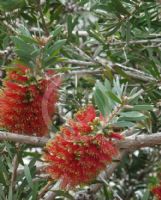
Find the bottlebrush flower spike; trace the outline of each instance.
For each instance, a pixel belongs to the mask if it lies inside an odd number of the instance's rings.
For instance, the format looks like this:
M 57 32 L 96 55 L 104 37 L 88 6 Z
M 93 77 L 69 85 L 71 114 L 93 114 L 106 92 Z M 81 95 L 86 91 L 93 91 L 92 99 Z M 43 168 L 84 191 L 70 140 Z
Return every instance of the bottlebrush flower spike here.
M 54 76 L 54 71 L 51 77 L 47 74 L 42 78 L 40 78 L 34 82 L 28 74 L 30 73 L 30 69 L 24 66 L 18 65 L 14 70 L 10 70 L 7 74 L 6 78 L 3 82 L 3 86 L 0 92 L 0 125 L 9 131 L 14 132 L 20 134 L 43 136 L 48 133 L 50 122 L 52 118 L 55 111 L 55 104 L 57 100 L 58 94 L 58 87 L 60 83 L 60 79 L 56 76 Z
M 45 150 L 43 157 L 46 162 L 48 162 L 48 165 L 45 169 L 46 172 L 50 174 L 53 179 L 57 180 L 60 184 L 60 188 L 64 189 L 68 189 L 73 188 L 78 185 L 87 184 L 91 182 L 101 171 L 105 169 L 107 164 L 112 162 L 113 157 L 114 157 L 118 154 L 118 150 L 112 141 L 110 137 L 106 137 L 102 134 L 98 134 L 94 133 L 92 128 L 86 131 L 86 127 L 97 126 L 98 124 L 94 122 L 97 121 L 95 109 L 91 104 L 87 108 L 78 112 L 73 120 L 69 120 L 67 125 L 65 125 L 60 129 L 61 133 L 59 134 L 52 140 L 46 145 Z
M 161 200 L 161 185 L 160 185 L 153 187 L 151 191 L 155 196 L 156 196 L 157 200 Z
M 48 143 L 45 149 L 44 158 L 50 165 L 46 167 L 46 171 L 50 174 L 53 179 L 60 181 L 60 187 L 63 189 L 67 189 L 72 188 L 78 185 L 85 184 L 89 183 L 91 181 L 99 174 L 101 170 L 105 169 L 106 165 L 111 162 L 113 157 L 117 155 L 118 151 L 114 144 L 105 138 L 102 134 L 100 134 L 93 136 L 85 135 L 73 136 L 57 135 L 52 141 Z

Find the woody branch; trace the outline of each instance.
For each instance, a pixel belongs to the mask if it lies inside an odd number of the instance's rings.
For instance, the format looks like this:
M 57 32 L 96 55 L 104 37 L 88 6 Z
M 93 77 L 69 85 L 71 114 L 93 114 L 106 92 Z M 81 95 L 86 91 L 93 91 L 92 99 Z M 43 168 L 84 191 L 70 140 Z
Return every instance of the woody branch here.
M 145 147 L 152 147 L 156 145 L 160 145 L 161 143 L 161 132 L 157 132 L 157 133 L 146 135 L 148 134 L 144 134 L 135 136 L 134 135 L 126 137 L 124 140 L 118 142 L 117 140 L 116 145 L 121 149 L 128 149 L 132 150 L 133 149 L 137 149 Z M 44 146 L 50 138 L 44 137 L 39 137 L 22 135 L 8 132 L 2 131 L 0 131 L 0 141 L 9 141 L 16 142 L 24 144 L 28 144 L 36 146 Z

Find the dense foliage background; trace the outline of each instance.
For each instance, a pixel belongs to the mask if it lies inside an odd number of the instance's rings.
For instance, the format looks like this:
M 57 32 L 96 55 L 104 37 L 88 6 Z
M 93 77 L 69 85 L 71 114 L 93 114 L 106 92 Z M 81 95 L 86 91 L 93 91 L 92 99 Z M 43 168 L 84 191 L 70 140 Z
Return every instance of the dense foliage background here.
M 54 68 L 62 77 L 62 85 L 60 89 L 60 96 L 57 106 L 57 113 L 53 120 L 53 126 L 50 136 L 52 137 L 62 124 L 80 108 L 88 103 L 93 102 L 103 115 L 112 113 L 116 105 L 122 103 L 121 95 L 128 96 L 131 100 L 128 114 L 117 114 L 118 118 L 113 121 L 114 127 L 116 131 L 121 132 L 129 128 L 133 128 L 133 134 L 152 134 L 161 131 L 161 91 L 160 77 L 161 63 L 161 2 L 156 0 L 77 0 L 73 1 L 63 0 L 0 0 L 0 70 L 1 81 L 5 76 L 5 71 L 8 66 L 12 66 L 14 62 L 19 60 L 24 64 L 32 68 L 39 65 L 43 68 Z M 144 200 L 153 199 L 150 189 L 152 185 L 156 184 L 161 171 L 160 146 L 153 146 L 144 148 L 140 150 L 127 149 L 130 150 L 121 160 L 114 174 L 107 179 L 100 180 L 103 186 L 96 194 L 91 193 L 84 197 L 77 195 L 82 188 L 77 188 L 76 191 L 70 191 L 64 192 L 60 190 L 56 189 L 54 199 L 93 199 Z M 51 188 L 48 177 L 41 174 L 39 169 L 43 165 L 41 159 L 41 148 L 36 148 L 31 145 L 23 145 L 19 146 L 11 142 L 4 141 L 0 143 L 0 199 L 17 200 L 41 199 Z M 18 155 L 19 166 L 14 185 L 11 185 L 11 179 L 13 172 L 15 154 Z

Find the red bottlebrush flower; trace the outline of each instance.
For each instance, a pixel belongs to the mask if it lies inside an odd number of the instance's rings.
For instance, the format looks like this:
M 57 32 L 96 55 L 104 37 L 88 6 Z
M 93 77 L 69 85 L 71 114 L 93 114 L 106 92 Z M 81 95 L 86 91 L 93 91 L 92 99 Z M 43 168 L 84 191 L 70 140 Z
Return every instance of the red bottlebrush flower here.
M 157 200 L 161 200 L 161 185 L 160 185 L 153 187 L 151 191 L 155 196 L 156 196 Z
M 82 134 L 83 133 L 86 134 L 91 132 L 92 130 L 92 126 L 88 123 L 83 122 L 79 122 L 72 120 L 71 120 L 68 122 L 70 126 L 76 134 L 79 130 Z
M 93 180 L 101 171 L 105 169 L 107 164 L 111 163 L 113 158 L 117 155 L 118 151 L 111 138 L 123 139 L 119 134 L 115 133 L 106 136 L 102 134 L 93 132 L 98 129 L 99 122 L 99 118 L 96 118 L 96 113 L 95 109 L 92 105 L 88 105 L 87 108 L 76 113 L 74 119 L 68 121 L 66 125 L 62 126 L 60 130 L 61 134 L 58 135 L 46 145 L 45 151 L 43 157 L 46 162 L 48 162 L 48 166 L 45 168 L 46 172 L 50 174 L 52 178 L 58 181 L 62 189 L 67 189 L 72 188 L 78 185 L 87 184 Z
M 6 78 L 3 82 L 3 87 L 0 93 L 0 126 L 4 127 L 9 131 L 21 134 L 35 135 L 39 136 L 43 136 L 48 133 L 50 122 L 53 115 L 55 111 L 55 104 L 57 100 L 58 92 L 58 88 L 60 81 L 58 77 L 54 76 L 47 76 L 43 78 L 39 78 L 37 81 L 33 82 L 28 75 L 30 69 L 26 67 L 19 65 L 15 70 L 9 71 Z
M 45 149 L 44 157 L 45 161 L 49 162 L 49 164 L 46 168 L 46 171 L 50 174 L 53 179 L 60 181 L 60 187 L 63 189 L 67 189 L 72 188 L 78 185 L 85 184 L 89 183 L 91 181 L 99 174 L 101 170 L 105 169 L 106 165 L 111 162 L 113 157 L 117 155 L 118 151 L 114 144 L 101 134 L 95 135 L 72 135 L 72 132 L 71 135 L 58 135 L 51 141 L 47 145 Z
M 111 132 L 113 133 L 110 133 L 109 137 L 112 138 L 120 140 L 124 139 L 124 136 L 119 134 L 120 133 Z
M 89 133 L 93 130 L 92 125 L 92 124 L 94 121 L 96 117 L 96 112 L 94 107 L 92 106 L 94 105 L 88 105 L 87 107 L 79 111 L 75 114 L 75 119 L 73 120 L 69 120 L 69 122 L 68 122 L 70 126 L 73 130 L 73 131 L 77 133 L 79 130 L 82 133 Z
M 94 105 L 88 105 L 85 109 L 78 111 L 75 115 L 75 119 L 80 122 L 84 122 L 88 123 L 93 121 L 96 117 L 96 111 L 94 107 L 92 106 Z

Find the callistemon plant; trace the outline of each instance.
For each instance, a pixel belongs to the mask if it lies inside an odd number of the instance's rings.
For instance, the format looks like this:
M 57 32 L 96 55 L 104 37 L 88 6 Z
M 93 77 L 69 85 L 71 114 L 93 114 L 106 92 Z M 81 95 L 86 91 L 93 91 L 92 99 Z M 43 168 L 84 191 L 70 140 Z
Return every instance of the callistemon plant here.
M 0 126 L 12 132 L 20 134 L 34 135 L 39 136 L 43 136 L 48 133 L 50 124 L 55 111 L 55 105 L 57 100 L 58 94 L 58 88 L 60 83 L 60 79 L 51 69 L 46 72 L 42 73 L 42 76 L 33 76 L 31 69 L 22 65 L 18 64 L 13 68 L 8 70 L 6 78 L 3 80 L 3 84 L 2 88 L 0 92 Z
M 118 139 L 122 139 L 122 136 L 116 133 L 111 133 L 104 135 L 101 124 L 104 126 L 103 121 L 101 121 L 102 117 L 97 117 L 95 109 L 92 105 L 88 105 L 87 107 L 78 112 L 75 116 L 73 120 L 69 120 L 66 125 L 62 126 L 60 133 L 57 134 L 54 139 L 50 140 L 46 146 L 43 157 L 48 164 L 45 170 L 49 173 L 54 180 L 57 180 L 60 185 L 60 188 L 65 189 L 73 188 L 78 185 L 87 184 L 93 180 L 104 169 L 105 169 L 107 164 L 112 162 L 113 157 L 115 157 L 118 153 L 118 149 L 114 144 L 112 138 L 113 136 Z

